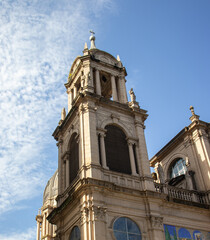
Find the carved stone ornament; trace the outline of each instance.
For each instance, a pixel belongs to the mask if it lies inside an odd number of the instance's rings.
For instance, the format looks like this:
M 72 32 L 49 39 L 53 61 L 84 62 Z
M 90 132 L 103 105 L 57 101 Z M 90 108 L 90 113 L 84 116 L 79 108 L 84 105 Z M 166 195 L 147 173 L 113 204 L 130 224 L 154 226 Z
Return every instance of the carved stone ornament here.
M 151 216 L 150 219 L 152 228 L 154 228 L 162 230 L 163 228 L 163 217 L 161 217 Z
M 92 207 L 94 214 L 94 220 L 105 220 L 105 217 L 107 208 L 100 206 L 93 206 L 93 209 Z
M 81 224 L 83 224 L 87 221 L 89 213 L 89 211 L 88 207 L 82 207 L 81 210 Z

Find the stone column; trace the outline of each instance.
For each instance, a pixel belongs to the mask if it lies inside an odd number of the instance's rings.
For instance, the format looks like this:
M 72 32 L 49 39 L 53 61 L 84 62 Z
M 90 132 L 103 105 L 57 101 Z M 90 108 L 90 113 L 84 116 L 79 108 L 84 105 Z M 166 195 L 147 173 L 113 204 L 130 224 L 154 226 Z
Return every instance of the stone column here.
M 99 71 L 97 68 L 95 72 L 96 78 L 96 94 L 101 95 L 101 89 L 100 76 Z
M 124 99 L 125 103 L 129 102 L 128 101 L 126 87 L 126 83 L 125 85 L 126 81 L 124 77 L 122 78 L 123 84 Z
M 70 88 L 67 90 L 68 98 L 68 113 L 71 109 L 72 105 L 72 92 Z
M 150 221 L 151 227 L 149 229 L 150 234 L 151 232 L 152 239 L 156 240 L 165 239 L 164 236 L 165 235 L 164 232 L 163 221 L 163 217 L 157 216 L 150 216 Z
M 61 138 L 57 143 L 56 146 L 57 144 L 58 150 L 58 194 L 61 194 L 63 188 L 62 184 L 63 186 L 62 181 L 62 170 L 63 172 L 62 165 L 62 157 L 61 159 L 62 151 L 62 142 L 63 142 Z
M 70 175 L 69 166 L 69 155 L 67 155 L 65 159 L 66 165 L 66 188 L 68 188 L 69 184 Z
M 37 221 L 37 235 L 36 239 L 39 240 L 40 240 L 40 223 L 41 222 Z
M 90 86 L 93 87 L 93 69 L 94 68 L 90 67 Z
M 120 76 L 119 75 L 118 84 L 118 98 L 121 103 L 127 103 L 127 96 L 125 84 L 125 80 L 124 77 Z
M 139 175 L 136 173 L 136 169 L 134 156 L 133 147 L 133 143 L 129 140 L 128 139 L 129 154 L 131 167 L 132 175 Z
M 104 133 L 100 133 L 100 145 L 101 153 L 102 167 L 108 169 L 106 159 L 106 155 L 105 144 L 104 139 L 105 135 Z
M 73 98 L 75 99 L 77 94 L 77 88 L 75 84 L 74 83 L 73 94 L 74 92 L 73 96 L 74 94 Z
M 62 173 L 63 181 L 63 192 L 65 190 L 66 186 L 66 163 L 63 159 Z
M 155 191 L 153 180 L 151 176 L 149 161 L 148 156 L 146 144 L 144 133 L 144 125 L 140 119 L 137 121 L 136 119 L 135 124 L 135 126 L 138 139 L 138 151 L 139 149 L 138 155 L 139 163 L 141 170 L 142 175 L 145 179 L 144 184 L 144 189 Z
M 111 79 L 112 93 L 113 101 L 118 101 L 117 91 L 116 87 L 115 76 L 114 77 L 112 74 Z

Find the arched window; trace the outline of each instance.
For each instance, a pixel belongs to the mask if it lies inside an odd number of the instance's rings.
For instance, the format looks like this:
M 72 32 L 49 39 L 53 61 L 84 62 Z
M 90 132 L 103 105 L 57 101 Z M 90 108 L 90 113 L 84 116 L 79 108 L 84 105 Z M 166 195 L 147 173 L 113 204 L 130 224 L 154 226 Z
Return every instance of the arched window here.
M 190 232 L 186 229 L 184 228 L 180 228 L 178 232 L 179 239 L 190 239 L 188 240 L 192 239 L 191 236 Z
M 180 158 L 176 160 L 173 164 L 170 170 L 170 178 L 174 178 L 181 175 L 185 174 L 187 169 L 186 168 L 186 163 L 184 159 Z
M 79 146 L 76 137 L 76 133 L 74 133 L 71 138 L 70 140 L 69 151 L 69 168 L 70 177 L 69 179 L 71 184 L 73 180 L 74 180 L 77 175 L 79 168 Z
M 126 136 L 123 131 L 119 128 L 115 126 L 111 125 L 109 125 L 104 128 L 107 130 L 105 140 L 106 157 L 107 165 L 109 169 L 114 171 L 129 174 L 131 174 L 131 169 L 129 155 L 129 151 Z
M 114 223 L 113 227 L 114 233 L 114 237 L 115 235 L 116 240 L 141 240 L 141 233 L 139 228 L 136 223 L 131 220 L 131 219 L 124 217 L 119 217 Z
M 70 234 L 69 240 L 81 240 L 80 234 L 80 230 L 79 230 L 78 226 L 77 226 L 73 227 L 73 228 Z

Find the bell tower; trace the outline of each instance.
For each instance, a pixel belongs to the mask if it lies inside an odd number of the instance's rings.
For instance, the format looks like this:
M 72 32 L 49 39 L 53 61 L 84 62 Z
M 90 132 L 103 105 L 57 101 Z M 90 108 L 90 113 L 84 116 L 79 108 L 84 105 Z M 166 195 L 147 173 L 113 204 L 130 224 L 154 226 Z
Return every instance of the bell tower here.
M 132 88 L 129 92 L 131 101 L 127 101 L 126 80 L 127 72 L 119 57 L 116 58 L 106 52 L 96 48 L 94 32 L 91 31 L 90 41 L 91 45 L 89 50 L 86 43 L 83 51 L 83 55 L 76 58 L 71 67 L 67 83 L 65 85 L 68 96 L 68 114 L 63 110 L 60 122 L 53 134 L 58 146 L 58 185 L 57 208 L 52 211 L 48 217 L 49 221 L 57 226 L 56 237 L 61 240 L 68 239 L 94 240 L 121 239 L 116 237 L 121 233 L 118 229 L 117 219 L 124 222 L 125 226 L 139 226 L 135 233 L 126 233 L 133 234 L 137 237 L 128 239 L 146 239 L 146 232 L 156 231 L 156 237 L 150 239 L 162 239 L 161 230 L 151 230 L 152 207 L 147 200 L 154 190 L 154 184 L 151 176 L 144 132 L 144 122 L 148 116 L 146 111 L 140 107 Z

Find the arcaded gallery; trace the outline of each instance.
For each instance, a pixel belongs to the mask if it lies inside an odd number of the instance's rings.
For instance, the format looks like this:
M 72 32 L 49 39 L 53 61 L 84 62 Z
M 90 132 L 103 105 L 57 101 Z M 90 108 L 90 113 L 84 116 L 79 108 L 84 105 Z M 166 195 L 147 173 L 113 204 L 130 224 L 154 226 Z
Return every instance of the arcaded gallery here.
M 90 48 L 85 44 L 82 56 L 78 56 L 73 63 L 65 86 L 68 97 L 68 110 L 62 109 L 61 118 L 53 134 L 58 148 L 58 168 L 48 182 L 43 194 L 43 205 L 40 212 L 36 217 L 37 225 L 37 240 L 169 240 L 178 240 L 195 239 L 210 240 L 210 124 L 201 120 L 192 106 L 189 111 L 190 125 L 184 128 L 154 156 L 149 161 L 144 133 L 147 111 L 141 108 L 137 102 L 134 90 L 130 89 L 128 99 L 126 87 L 126 70 L 118 55 L 117 58 L 104 51 L 97 49 L 95 45 L 95 37 L 93 33 L 90 38 Z M 153 174 L 150 170 L 151 166 L 154 170 Z

